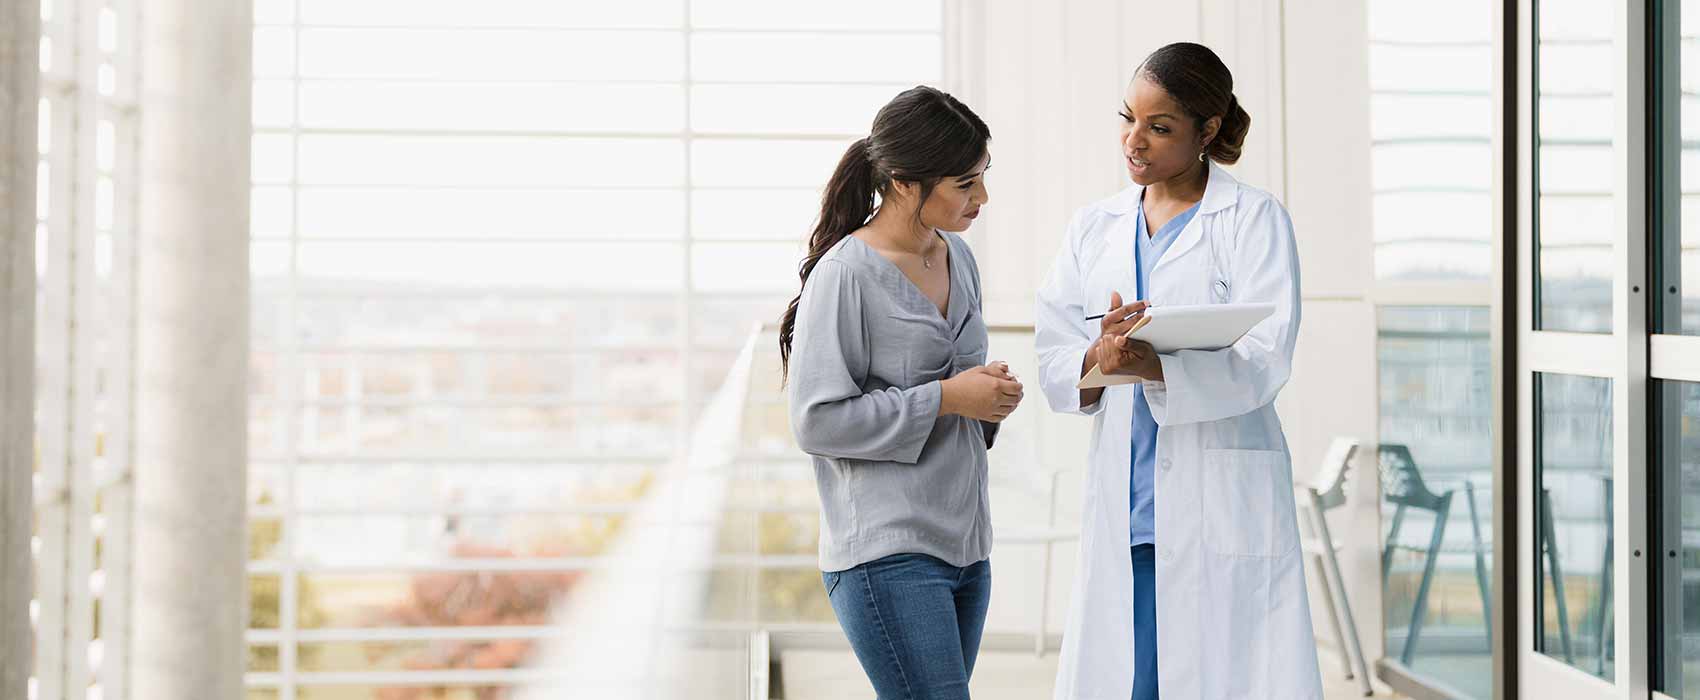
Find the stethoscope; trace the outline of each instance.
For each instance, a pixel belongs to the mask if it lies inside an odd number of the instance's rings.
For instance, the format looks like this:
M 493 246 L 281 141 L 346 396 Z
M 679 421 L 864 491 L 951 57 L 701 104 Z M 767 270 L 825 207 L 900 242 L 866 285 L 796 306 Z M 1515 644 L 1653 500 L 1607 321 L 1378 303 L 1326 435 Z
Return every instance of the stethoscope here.
M 1214 298 L 1217 303 L 1227 303 L 1230 298 L 1230 286 L 1224 275 L 1217 269 L 1218 278 L 1213 285 Z M 1211 249 L 1210 253 L 1213 263 L 1220 269 L 1221 263 L 1217 255 L 1216 243 L 1213 237 L 1207 231 L 1204 235 Z M 1141 263 L 1141 255 L 1136 245 L 1135 249 L 1134 263 L 1137 268 Z M 1141 288 L 1138 292 L 1143 298 L 1149 295 L 1149 290 Z M 1138 214 L 1143 219 L 1143 210 Z M 1136 221 L 1135 226 L 1137 232 L 1139 225 Z

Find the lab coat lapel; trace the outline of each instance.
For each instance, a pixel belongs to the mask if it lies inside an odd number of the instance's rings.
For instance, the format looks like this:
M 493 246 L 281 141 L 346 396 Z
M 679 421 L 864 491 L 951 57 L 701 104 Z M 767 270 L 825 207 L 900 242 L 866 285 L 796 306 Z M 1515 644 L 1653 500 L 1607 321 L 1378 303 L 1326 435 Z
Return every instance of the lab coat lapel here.
M 1125 190 L 1113 200 L 1113 206 L 1106 209 L 1117 215 L 1103 238 L 1103 248 L 1099 251 L 1089 279 L 1088 292 L 1091 296 L 1087 301 L 1090 313 L 1106 311 L 1109 307 L 1111 292 L 1121 292 L 1124 304 L 1137 299 L 1137 279 L 1135 275 L 1136 211 L 1143 190 L 1141 186 L 1135 185 Z
M 1169 262 L 1180 257 L 1203 240 L 1210 215 L 1229 207 L 1237 201 L 1239 184 L 1227 171 L 1212 161 L 1209 165 L 1209 174 L 1204 195 L 1200 202 L 1198 211 L 1182 230 L 1153 268 L 1153 277 L 1157 276 L 1154 271 L 1162 268 Z

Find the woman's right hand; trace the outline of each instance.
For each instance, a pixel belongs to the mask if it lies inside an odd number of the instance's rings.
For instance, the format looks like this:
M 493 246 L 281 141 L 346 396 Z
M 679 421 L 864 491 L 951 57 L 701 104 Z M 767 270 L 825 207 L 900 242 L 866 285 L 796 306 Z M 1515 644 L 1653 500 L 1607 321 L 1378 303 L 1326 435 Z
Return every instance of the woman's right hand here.
M 1023 385 L 1008 371 L 1007 364 L 995 363 L 970 369 L 942 381 L 941 414 L 950 415 L 960 415 L 973 419 L 996 423 L 1000 422 L 1016 409 L 1023 396 Z
M 1124 304 L 1120 293 L 1113 291 L 1108 312 L 1100 320 L 1100 336 L 1126 334 L 1139 319 L 1149 306 L 1148 302 L 1141 299 Z
M 1090 344 L 1083 356 L 1080 376 L 1085 377 L 1094 366 L 1101 366 L 1102 347 L 1107 337 L 1125 335 L 1149 306 L 1146 301 L 1138 300 L 1124 304 L 1119 291 L 1113 291 L 1109 309 L 1100 320 L 1099 339 Z M 1103 392 L 1103 386 L 1079 390 L 1080 406 L 1090 406 L 1097 403 Z

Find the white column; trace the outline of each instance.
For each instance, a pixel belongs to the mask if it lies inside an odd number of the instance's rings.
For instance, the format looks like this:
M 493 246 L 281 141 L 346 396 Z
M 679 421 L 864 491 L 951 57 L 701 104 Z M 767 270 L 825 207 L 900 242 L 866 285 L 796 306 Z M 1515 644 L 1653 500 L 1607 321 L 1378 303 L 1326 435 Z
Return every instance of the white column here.
M 37 164 L 37 137 L 39 5 L 35 0 L 0 0 L 0 698 L 27 698 L 26 683 L 33 666 L 33 639 L 28 612 L 33 580 L 30 547 L 32 504 L 33 417 L 35 176 Z
M 141 192 L 138 291 L 133 665 L 132 698 L 234 698 L 243 696 L 246 615 L 245 522 L 249 273 L 248 262 L 252 3 L 241 0 L 166 0 L 148 5 L 140 27 L 142 51 L 140 161 Z

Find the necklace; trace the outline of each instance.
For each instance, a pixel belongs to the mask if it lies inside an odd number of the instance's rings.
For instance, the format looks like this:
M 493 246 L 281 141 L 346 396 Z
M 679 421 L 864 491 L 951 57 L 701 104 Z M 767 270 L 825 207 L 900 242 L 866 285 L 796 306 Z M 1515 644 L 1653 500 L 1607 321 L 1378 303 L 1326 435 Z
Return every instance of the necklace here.
M 935 237 L 935 240 L 930 242 L 934 244 L 930 246 L 932 249 L 920 254 L 922 258 L 923 264 L 926 269 L 932 269 L 933 265 L 931 258 L 932 252 L 936 252 L 941 246 L 937 245 L 942 241 L 938 241 Z

